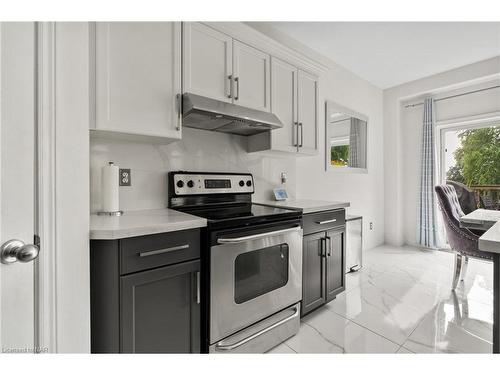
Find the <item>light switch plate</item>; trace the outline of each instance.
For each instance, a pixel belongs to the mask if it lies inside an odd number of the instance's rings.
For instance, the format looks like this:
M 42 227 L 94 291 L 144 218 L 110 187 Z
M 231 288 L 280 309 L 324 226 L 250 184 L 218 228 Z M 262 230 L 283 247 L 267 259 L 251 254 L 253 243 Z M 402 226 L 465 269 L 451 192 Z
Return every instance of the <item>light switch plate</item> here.
M 122 169 L 120 168 L 119 172 L 119 176 L 120 180 L 119 181 L 119 186 L 131 186 L 131 170 L 129 169 Z

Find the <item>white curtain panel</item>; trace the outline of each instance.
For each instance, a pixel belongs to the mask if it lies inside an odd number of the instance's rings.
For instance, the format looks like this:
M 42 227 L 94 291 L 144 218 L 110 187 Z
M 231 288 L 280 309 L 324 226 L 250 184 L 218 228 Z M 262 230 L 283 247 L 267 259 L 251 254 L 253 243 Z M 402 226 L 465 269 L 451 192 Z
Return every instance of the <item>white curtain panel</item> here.
M 359 147 L 360 137 L 360 120 L 356 118 L 352 117 L 350 123 L 350 134 L 349 155 L 348 166 L 352 168 L 358 168 L 360 167 L 358 151 Z
M 437 172 L 435 140 L 434 102 L 432 98 L 426 98 L 424 102 L 423 129 L 421 152 L 420 189 L 418 228 L 418 243 L 422 246 L 430 248 L 439 248 L 443 246 L 440 225 L 437 215 L 437 199 L 434 189 L 437 180 Z

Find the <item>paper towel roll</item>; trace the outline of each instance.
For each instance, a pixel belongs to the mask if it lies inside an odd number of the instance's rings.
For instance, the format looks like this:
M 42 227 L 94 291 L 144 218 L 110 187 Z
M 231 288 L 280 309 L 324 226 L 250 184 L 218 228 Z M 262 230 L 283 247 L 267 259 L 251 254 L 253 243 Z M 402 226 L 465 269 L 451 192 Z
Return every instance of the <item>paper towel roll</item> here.
M 113 164 L 113 162 L 109 162 L 107 166 L 102 167 L 102 210 L 105 212 L 114 212 L 119 211 L 119 167 Z

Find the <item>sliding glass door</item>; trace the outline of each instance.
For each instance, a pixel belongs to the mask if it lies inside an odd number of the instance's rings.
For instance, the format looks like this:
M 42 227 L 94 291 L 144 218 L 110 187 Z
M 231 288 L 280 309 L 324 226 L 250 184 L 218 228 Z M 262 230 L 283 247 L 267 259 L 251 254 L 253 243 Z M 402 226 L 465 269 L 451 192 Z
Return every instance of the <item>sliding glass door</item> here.
M 477 208 L 500 210 L 500 121 L 490 119 L 472 124 L 452 124 L 440 126 L 440 137 L 438 143 L 438 153 L 440 157 L 440 177 L 441 183 L 446 183 L 455 186 L 460 203 L 465 213 L 470 212 Z

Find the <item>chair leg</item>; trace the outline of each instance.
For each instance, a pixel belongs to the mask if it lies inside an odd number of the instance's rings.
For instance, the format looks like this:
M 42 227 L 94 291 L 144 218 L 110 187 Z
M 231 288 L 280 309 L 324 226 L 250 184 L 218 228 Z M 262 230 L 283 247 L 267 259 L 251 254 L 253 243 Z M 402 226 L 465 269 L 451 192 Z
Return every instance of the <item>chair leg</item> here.
M 464 256 L 464 261 L 462 265 L 462 269 L 460 279 L 462 281 L 464 281 L 466 276 L 467 271 L 469 262 L 469 258 L 468 256 Z
M 452 286 L 452 290 L 455 290 L 457 287 L 460 277 L 462 266 L 462 255 L 458 253 L 455 256 L 455 268 L 453 281 Z

